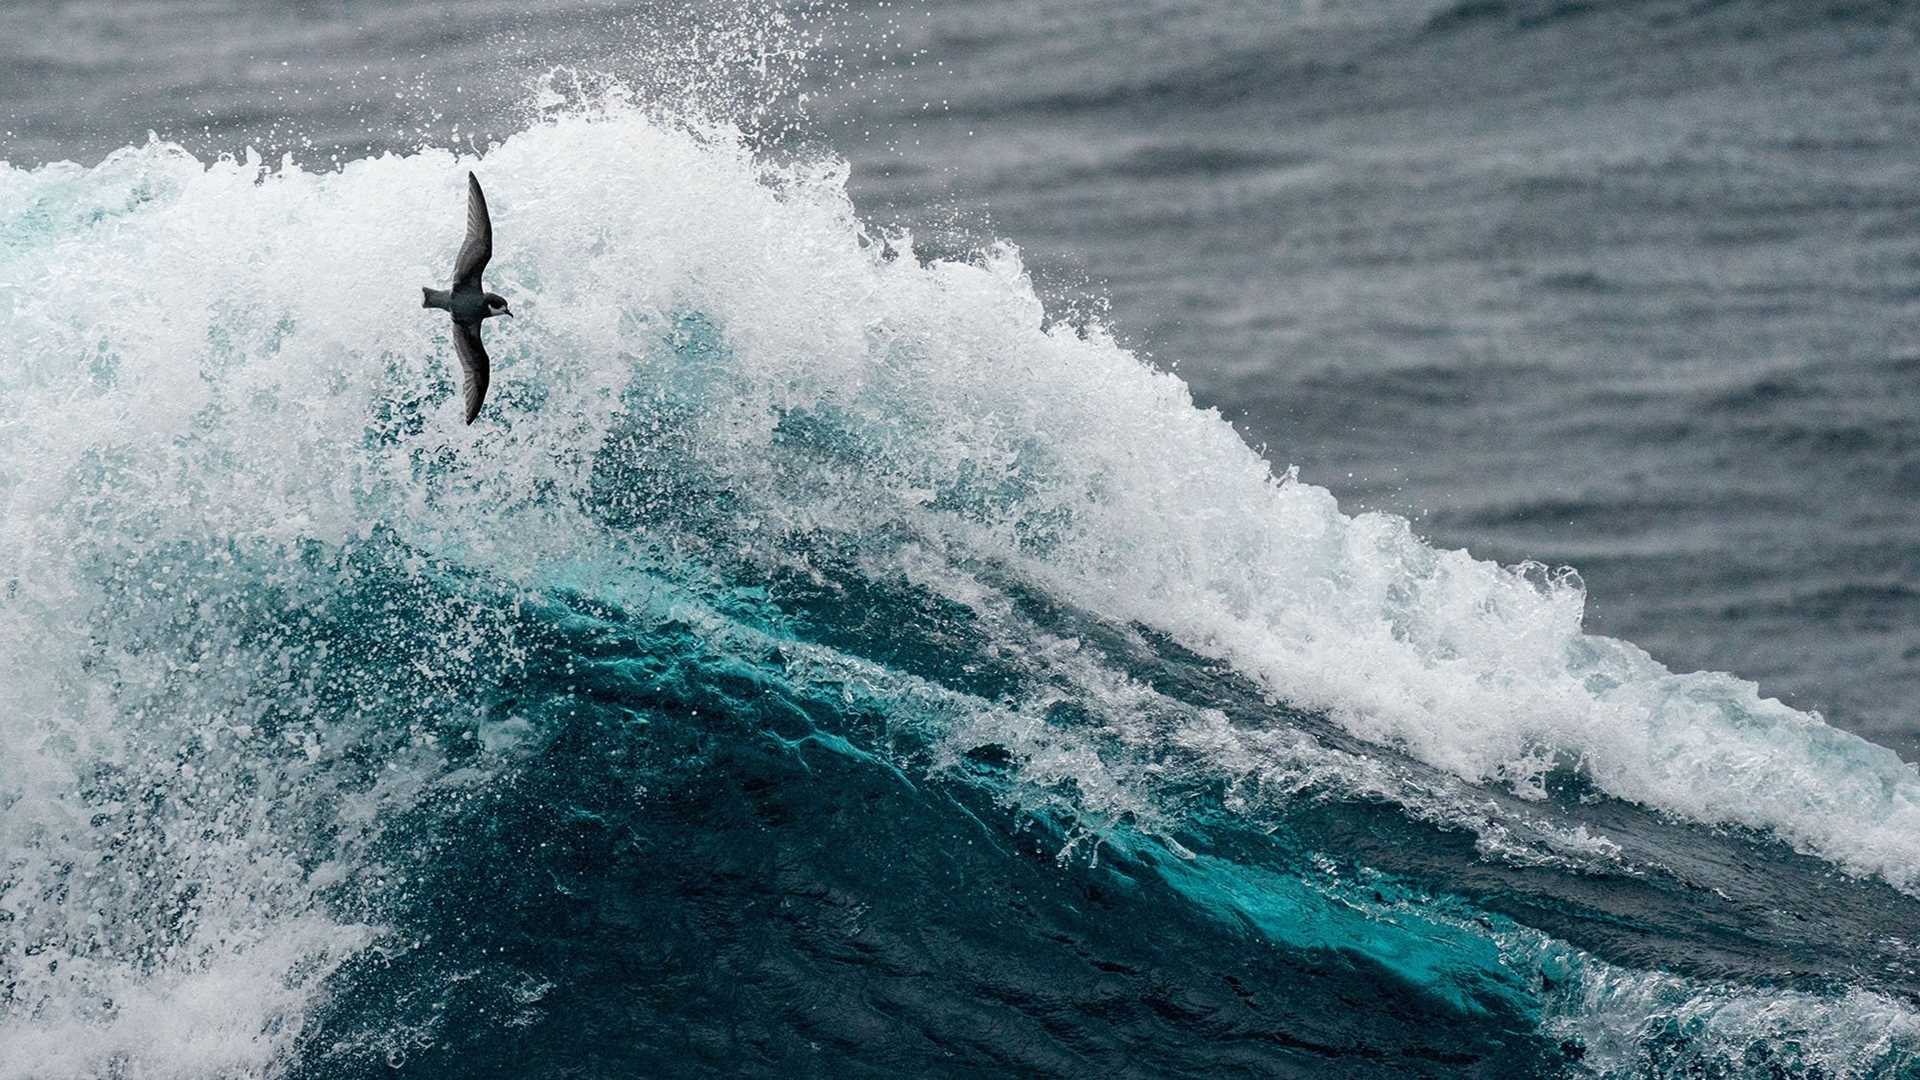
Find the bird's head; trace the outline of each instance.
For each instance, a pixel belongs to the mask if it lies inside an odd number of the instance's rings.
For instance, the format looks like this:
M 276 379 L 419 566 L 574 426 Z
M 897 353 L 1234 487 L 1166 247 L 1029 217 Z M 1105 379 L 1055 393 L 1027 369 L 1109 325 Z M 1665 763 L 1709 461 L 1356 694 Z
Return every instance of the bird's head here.
M 485 297 L 488 318 L 503 315 L 511 317 L 514 313 L 510 310 L 507 300 L 497 294 L 487 293 Z

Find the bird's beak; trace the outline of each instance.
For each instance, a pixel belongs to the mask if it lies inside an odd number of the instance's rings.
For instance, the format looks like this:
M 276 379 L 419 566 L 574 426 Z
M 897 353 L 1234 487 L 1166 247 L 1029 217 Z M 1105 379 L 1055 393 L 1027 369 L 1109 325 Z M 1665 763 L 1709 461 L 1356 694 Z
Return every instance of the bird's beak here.
M 505 309 L 503 313 L 509 317 L 514 317 L 514 313 L 509 309 Z

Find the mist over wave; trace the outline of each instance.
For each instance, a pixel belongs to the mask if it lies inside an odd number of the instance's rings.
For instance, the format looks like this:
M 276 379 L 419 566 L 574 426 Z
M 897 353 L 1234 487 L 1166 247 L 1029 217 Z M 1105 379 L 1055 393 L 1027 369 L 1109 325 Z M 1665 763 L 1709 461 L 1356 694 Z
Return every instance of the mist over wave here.
M 1050 319 L 1012 246 L 930 263 L 855 215 L 838 159 L 775 163 L 730 128 L 641 107 L 617 90 L 581 103 L 549 94 L 533 124 L 476 157 L 440 150 L 354 159 L 331 171 L 193 155 L 157 139 L 96 165 L 0 169 L 0 686 L 0 1077 L 486 1074 L 508 1070 L 504 1039 L 594 1036 L 607 1068 L 820 1073 L 839 1056 L 873 1068 L 1072 1070 L 1144 1052 L 1139 1069 L 1405 1072 L 1905 1075 L 1917 1066 L 1920 774 L 1889 751 L 1768 698 L 1731 674 L 1673 674 L 1631 644 L 1584 633 L 1578 576 L 1431 547 L 1395 515 L 1344 515 L 1328 491 L 1271 463 L 1095 321 Z M 495 386 L 481 423 L 460 425 L 445 324 L 420 312 L 415 288 L 444 277 L 466 168 L 486 182 L 500 244 L 487 278 L 521 316 L 489 331 Z M 673 954 L 646 929 L 671 927 L 703 961 Z M 749 931 L 752 905 L 792 913 Z M 1265 949 L 1216 971 L 1207 954 Z M 911 897 L 945 898 L 916 926 Z M 639 993 L 669 972 L 676 997 Z M 1190 1041 L 1142 1051 L 1154 1031 Z M 957 1035 L 1001 1023 L 1006 1040 Z

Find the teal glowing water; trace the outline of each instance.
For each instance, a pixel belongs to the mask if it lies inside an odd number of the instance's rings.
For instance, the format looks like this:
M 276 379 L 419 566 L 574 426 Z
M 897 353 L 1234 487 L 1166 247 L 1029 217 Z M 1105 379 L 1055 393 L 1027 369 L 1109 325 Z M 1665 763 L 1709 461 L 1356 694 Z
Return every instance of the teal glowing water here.
M 1719 675 L 1673 675 L 1628 644 L 1582 634 L 1579 579 L 1427 547 L 1400 518 L 1342 515 L 1327 492 L 1272 468 L 1224 423 L 1094 327 L 1049 323 L 1012 250 L 922 266 L 856 220 L 837 164 L 771 166 L 719 129 L 653 119 L 616 101 L 560 108 L 473 163 L 439 152 L 356 161 L 333 173 L 193 158 L 157 142 L 99 165 L 0 171 L 0 530 L 0 738 L 0 1076 L 515 1075 L 996 1071 L 1555 1075 L 1912 1075 L 1919 1052 L 1920 776 L 1890 753 Z M 446 332 L 394 283 L 429 279 L 452 255 L 444 220 L 469 164 L 487 180 L 502 248 L 489 278 L 522 315 L 491 338 L 496 387 L 481 424 L 460 425 Z

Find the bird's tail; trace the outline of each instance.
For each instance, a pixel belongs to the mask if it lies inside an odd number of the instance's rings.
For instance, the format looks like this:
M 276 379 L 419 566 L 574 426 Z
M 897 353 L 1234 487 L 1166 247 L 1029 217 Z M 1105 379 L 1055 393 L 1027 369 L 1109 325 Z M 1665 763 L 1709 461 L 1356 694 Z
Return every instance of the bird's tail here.
M 446 310 L 451 310 L 451 293 L 445 290 L 439 290 L 428 287 L 423 287 L 423 308 L 436 308 Z

